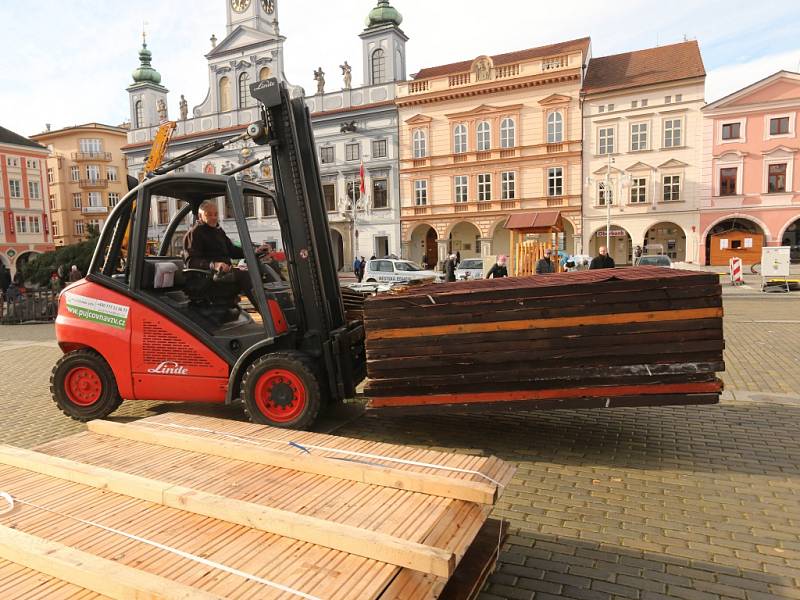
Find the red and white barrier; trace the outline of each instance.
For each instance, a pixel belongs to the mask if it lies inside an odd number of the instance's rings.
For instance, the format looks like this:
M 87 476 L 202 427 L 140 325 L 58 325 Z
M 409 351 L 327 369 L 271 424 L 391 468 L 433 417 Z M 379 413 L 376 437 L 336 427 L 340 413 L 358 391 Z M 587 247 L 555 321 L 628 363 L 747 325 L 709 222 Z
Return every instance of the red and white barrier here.
M 742 263 L 741 259 L 737 257 L 729 258 L 730 277 L 732 285 L 739 285 L 744 283 L 743 276 Z

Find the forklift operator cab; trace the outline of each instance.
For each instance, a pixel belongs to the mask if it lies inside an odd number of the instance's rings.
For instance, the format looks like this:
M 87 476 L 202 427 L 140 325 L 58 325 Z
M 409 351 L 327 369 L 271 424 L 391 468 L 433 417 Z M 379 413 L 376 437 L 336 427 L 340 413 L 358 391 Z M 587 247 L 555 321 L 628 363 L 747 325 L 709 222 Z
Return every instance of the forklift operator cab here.
M 56 403 L 67 416 L 83 421 L 106 417 L 125 399 L 222 403 L 241 402 L 247 415 L 255 422 L 290 428 L 310 428 L 324 404 L 355 396 L 355 387 L 365 376 L 364 323 L 347 321 L 336 276 L 332 252 L 317 165 L 313 158 L 313 140 L 306 108 L 281 89 L 280 103 L 264 108 L 265 121 L 270 121 L 272 158 L 277 192 L 227 175 L 171 174 L 147 179 L 115 206 L 104 226 L 86 278 L 66 288 L 60 298 L 56 332 L 63 355 L 53 369 L 50 386 Z M 186 228 L 196 219 L 199 205 L 210 199 L 232 211 L 253 293 L 255 318 L 239 307 L 239 284 L 216 280 L 212 270 L 185 268 L 183 258 L 176 255 Z M 253 202 L 272 202 L 281 227 L 289 273 L 288 282 L 258 259 L 247 226 L 245 206 Z M 148 240 L 149 216 L 165 198 L 173 198 L 180 208 L 165 229 L 157 249 Z

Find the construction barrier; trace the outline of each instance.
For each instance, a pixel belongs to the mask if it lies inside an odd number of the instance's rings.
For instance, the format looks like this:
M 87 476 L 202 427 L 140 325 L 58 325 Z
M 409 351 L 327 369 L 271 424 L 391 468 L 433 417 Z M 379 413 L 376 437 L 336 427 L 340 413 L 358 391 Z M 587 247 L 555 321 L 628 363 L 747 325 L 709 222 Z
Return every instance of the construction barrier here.
M 744 283 L 743 277 L 742 260 L 738 257 L 733 257 L 729 259 L 729 272 L 732 285 L 740 285 Z
M 17 324 L 29 322 L 49 322 L 54 321 L 57 314 L 58 306 L 57 296 L 54 292 L 46 290 L 25 290 L 22 295 L 10 301 L 0 297 L 0 324 Z

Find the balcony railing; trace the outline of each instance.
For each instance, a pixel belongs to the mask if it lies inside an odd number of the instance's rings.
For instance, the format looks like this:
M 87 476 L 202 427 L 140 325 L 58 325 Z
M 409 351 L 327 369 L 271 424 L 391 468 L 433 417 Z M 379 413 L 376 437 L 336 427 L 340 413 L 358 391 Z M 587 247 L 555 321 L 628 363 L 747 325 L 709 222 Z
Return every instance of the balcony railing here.
M 453 75 L 449 76 L 449 80 L 448 81 L 449 87 L 459 86 L 469 84 L 471 80 L 471 73 L 463 73 L 461 74 Z
M 414 209 L 414 215 L 423 215 L 428 214 L 428 207 L 426 206 L 415 206 Z
M 495 68 L 495 72 L 496 78 L 502 78 L 514 76 L 519 75 L 520 71 L 520 64 L 513 64 L 511 65 L 501 66 Z
M 458 213 L 465 212 L 469 212 L 469 205 L 466 203 L 456 203 L 455 205 L 454 212 Z
M 110 152 L 95 151 L 87 152 L 80 151 L 72 153 L 72 159 L 76 161 L 100 161 L 109 162 L 112 160 L 112 156 Z
M 84 206 L 81 210 L 83 214 L 104 214 L 108 212 L 108 208 L 104 206 Z
M 476 160 L 486 160 L 491 159 L 491 151 L 480 151 L 476 153 Z
M 547 152 L 549 153 L 562 152 L 564 149 L 564 144 L 562 143 L 548 143 L 547 146 Z
M 559 207 L 564 205 L 564 198 L 560 197 L 553 197 L 551 198 L 547 198 L 547 207 Z
M 418 93 L 428 91 L 430 82 L 427 80 L 420 81 L 413 81 L 409 83 L 409 93 Z
M 89 189 L 108 188 L 108 179 L 82 179 L 79 183 L 80 188 L 85 189 Z

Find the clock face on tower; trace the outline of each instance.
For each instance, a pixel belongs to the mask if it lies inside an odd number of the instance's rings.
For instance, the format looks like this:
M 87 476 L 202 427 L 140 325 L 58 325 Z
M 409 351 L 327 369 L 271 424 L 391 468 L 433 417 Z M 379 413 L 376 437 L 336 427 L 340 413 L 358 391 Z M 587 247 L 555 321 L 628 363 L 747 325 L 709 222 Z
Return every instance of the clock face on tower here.
M 234 11 L 239 13 L 243 12 L 249 8 L 251 0 L 230 0 L 231 7 Z
M 264 10 L 267 14 L 273 14 L 274 10 L 275 2 L 274 0 L 261 0 L 261 3 Z

